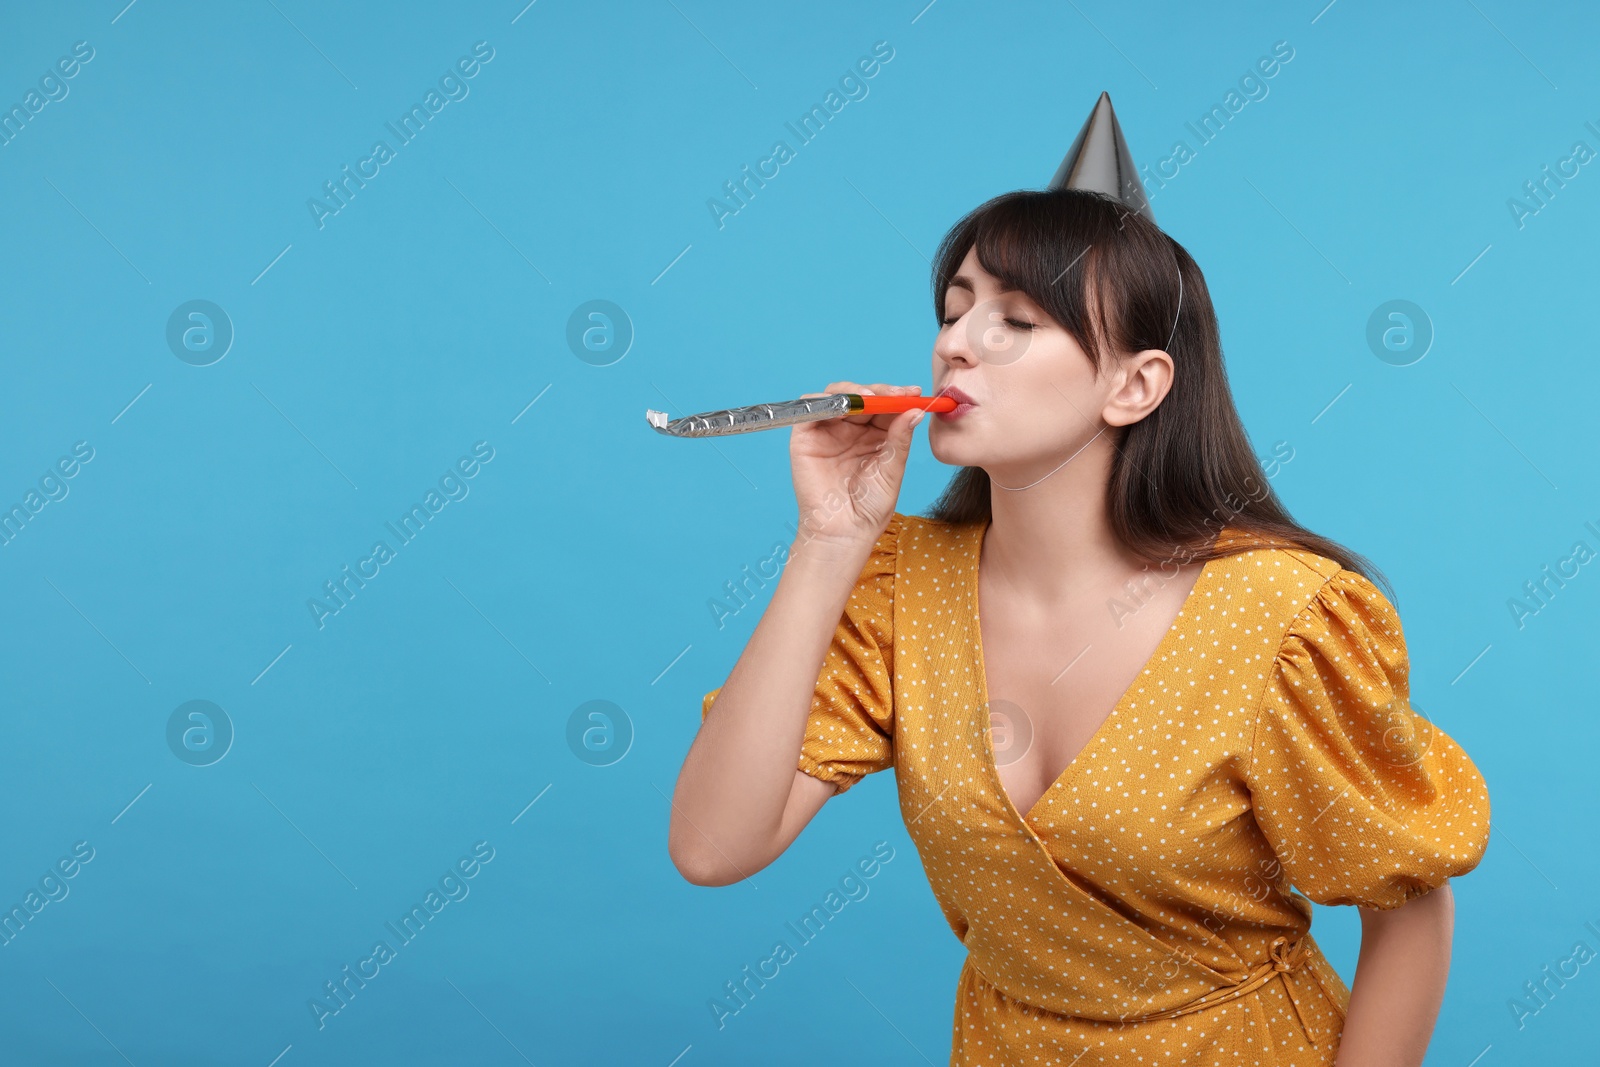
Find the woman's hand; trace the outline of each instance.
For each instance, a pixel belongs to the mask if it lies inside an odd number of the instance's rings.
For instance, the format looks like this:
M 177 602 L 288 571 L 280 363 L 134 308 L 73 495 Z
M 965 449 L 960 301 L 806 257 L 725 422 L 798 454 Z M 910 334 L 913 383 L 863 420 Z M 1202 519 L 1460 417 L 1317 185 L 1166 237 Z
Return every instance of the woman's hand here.
M 810 541 L 855 550 L 871 545 L 887 526 L 895 508 L 915 426 L 926 412 L 914 410 L 895 414 L 863 414 L 793 425 L 790 446 L 793 480 L 800 516 L 799 544 Z M 805 393 L 805 397 L 847 392 L 865 395 L 919 395 L 921 386 L 860 385 L 850 382 L 833 382 L 821 393 Z

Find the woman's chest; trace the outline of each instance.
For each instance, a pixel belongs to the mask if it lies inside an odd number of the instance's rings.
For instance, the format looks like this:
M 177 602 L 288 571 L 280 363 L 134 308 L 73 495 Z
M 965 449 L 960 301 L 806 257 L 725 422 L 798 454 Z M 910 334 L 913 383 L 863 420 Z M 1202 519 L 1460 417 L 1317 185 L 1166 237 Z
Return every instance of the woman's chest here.
M 1242 773 L 1249 754 L 1254 714 L 1243 689 L 1199 672 L 1171 653 L 1142 667 L 1106 717 L 1072 753 L 1064 750 L 1065 731 L 1056 731 L 1022 768 L 1021 778 L 1007 753 L 1029 748 L 1026 720 L 1003 700 L 983 701 L 975 677 L 953 662 L 925 681 L 932 700 L 908 700 L 897 721 L 895 769 L 903 816 L 941 898 L 966 915 L 999 886 L 1013 889 L 1047 910 L 1069 908 L 1085 893 L 1126 900 L 1162 892 L 1163 885 L 1220 886 L 1262 846 Z
M 1271 853 L 1253 819 L 1251 791 L 1244 785 L 1263 688 L 1287 623 L 1305 605 L 1297 590 L 1261 589 L 1251 559 L 1208 564 L 1186 598 L 1184 608 L 1117 696 L 1118 679 L 1109 671 L 1099 680 L 1101 720 L 1046 732 L 1042 741 L 1031 738 L 1037 708 L 1023 708 L 1029 687 L 1058 687 L 1098 652 L 1092 641 L 1066 639 L 1057 663 L 1039 669 L 989 660 L 1000 684 L 1021 686 L 1021 702 L 990 694 L 979 609 L 976 533 L 915 529 L 897 564 L 893 624 L 894 765 L 902 816 L 952 928 L 970 949 L 987 938 L 1032 937 L 1033 943 L 1066 944 L 1116 928 L 1142 900 L 1173 914 L 1194 911 L 1202 900 L 1236 899 L 1240 873 Z M 1014 777 L 1022 802 L 1028 786 L 1043 791 L 1020 813 L 1008 795 L 1007 766 L 1037 747 L 1030 782 Z M 1068 701 L 1050 708 L 1065 721 L 1084 705 Z M 1136 947 L 1142 935 L 1124 930 Z
M 1144 854 L 1152 866 L 1172 872 L 1190 866 L 1186 855 L 1228 849 L 1228 838 L 1248 828 L 1249 795 L 1241 784 L 1257 699 L 1271 657 L 1266 632 L 1239 633 L 1232 628 L 1237 590 L 1216 565 L 1170 576 L 1163 590 L 1147 590 L 1137 599 L 1122 597 L 1118 612 L 1103 604 L 1078 608 L 1078 618 L 1039 616 L 981 588 L 979 536 L 971 531 L 923 531 L 909 539 L 897 570 L 894 616 L 895 766 L 902 808 L 911 834 L 931 854 L 949 851 L 956 871 L 974 855 L 1009 856 L 1020 868 L 1081 867 L 1094 856 Z M 1094 624 L 1082 618 L 1097 608 L 1104 616 Z
M 1026 816 L 1101 732 L 1147 667 L 1151 666 L 1201 570 L 1194 566 L 1159 588 L 1148 588 L 1132 608 L 1112 590 L 1090 589 L 1072 600 L 1050 608 L 979 578 L 979 648 L 997 775 L 1017 812 Z

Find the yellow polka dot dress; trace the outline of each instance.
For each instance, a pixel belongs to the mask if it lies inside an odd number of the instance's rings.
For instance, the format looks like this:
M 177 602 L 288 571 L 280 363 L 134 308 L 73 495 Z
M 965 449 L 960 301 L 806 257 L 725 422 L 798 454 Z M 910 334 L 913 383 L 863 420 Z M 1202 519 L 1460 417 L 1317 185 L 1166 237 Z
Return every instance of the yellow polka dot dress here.
M 1461 748 L 1410 706 L 1406 649 L 1395 609 L 1369 581 L 1324 557 L 1296 550 L 1252 549 L 1206 563 L 1174 624 L 1096 734 L 1025 816 L 1011 804 L 996 771 L 978 617 L 978 558 L 987 523 L 953 525 L 896 513 L 876 543 L 843 614 L 819 677 L 797 767 L 846 791 L 868 773 L 894 767 L 903 817 L 947 922 L 969 951 L 956 990 L 951 1065 L 1328 1065 L 1333 1061 L 1350 993 L 1309 935 L 1313 902 L 1392 908 L 1476 867 L 1487 845 L 1490 810 L 1484 778 Z M 701 713 L 708 714 L 718 690 L 705 694 Z

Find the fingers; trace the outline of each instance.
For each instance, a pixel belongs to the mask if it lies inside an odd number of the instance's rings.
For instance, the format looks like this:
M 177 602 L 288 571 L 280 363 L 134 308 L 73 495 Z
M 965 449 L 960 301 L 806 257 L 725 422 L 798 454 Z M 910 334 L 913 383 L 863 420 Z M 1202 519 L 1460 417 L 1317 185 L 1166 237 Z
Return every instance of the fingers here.
M 824 389 L 823 393 L 810 393 L 802 394 L 802 398 L 832 394 L 853 393 L 864 395 L 870 395 L 871 389 L 854 382 L 846 381 L 835 381 L 828 384 Z M 865 421 L 865 416 L 847 416 L 843 421 L 858 423 Z
M 892 385 L 885 383 L 875 383 L 867 385 L 846 381 L 830 383 L 826 388 L 826 393 L 855 393 L 859 395 L 915 395 L 921 392 L 921 385 Z M 871 415 L 863 413 L 845 417 L 845 421 L 857 424 L 869 423 L 880 429 L 887 429 L 892 423 L 893 415 Z
M 926 415 L 925 411 L 914 409 L 909 411 L 876 417 L 884 420 L 886 440 L 879 450 L 892 449 L 897 457 L 896 468 L 902 470 L 909 455 L 909 451 L 916 427 Z
M 876 395 L 915 395 L 921 392 L 921 385 L 902 385 L 898 386 L 879 383 L 870 387 Z M 902 413 L 889 413 L 862 417 L 871 420 L 873 426 L 887 430 L 892 427 L 896 418 Z
M 890 437 L 898 442 L 901 447 L 908 449 L 916 428 L 925 418 L 928 413 L 923 409 L 915 409 L 895 415 L 890 430 Z

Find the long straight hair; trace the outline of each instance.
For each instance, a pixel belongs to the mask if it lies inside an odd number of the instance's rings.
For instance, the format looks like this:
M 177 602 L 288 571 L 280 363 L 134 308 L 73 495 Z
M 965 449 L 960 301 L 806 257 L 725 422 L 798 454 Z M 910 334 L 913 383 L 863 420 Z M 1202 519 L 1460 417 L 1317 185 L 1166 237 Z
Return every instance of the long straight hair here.
M 1277 497 L 1245 433 L 1227 382 L 1217 319 L 1202 272 L 1186 250 L 1149 220 L 1105 195 L 1082 190 L 1016 191 L 997 196 L 965 215 L 942 240 L 934 262 L 932 282 L 936 319 L 944 320 L 946 285 L 974 246 L 979 263 L 1006 288 L 1025 293 L 1076 339 L 1101 374 L 1115 354 L 1161 348 L 1171 356 L 1175 370 L 1171 389 L 1150 415 L 1118 431 L 1106 492 L 1110 523 L 1118 539 L 1147 563 L 1202 562 L 1255 548 L 1297 548 L 1325 557 L 1392 590 L 1384 576 L 1364 557 L 1297 524 Z M 990 478 L 982 467 L 962 467 L 924 516 L 945 523 L 988 522 L 992 516 Z

